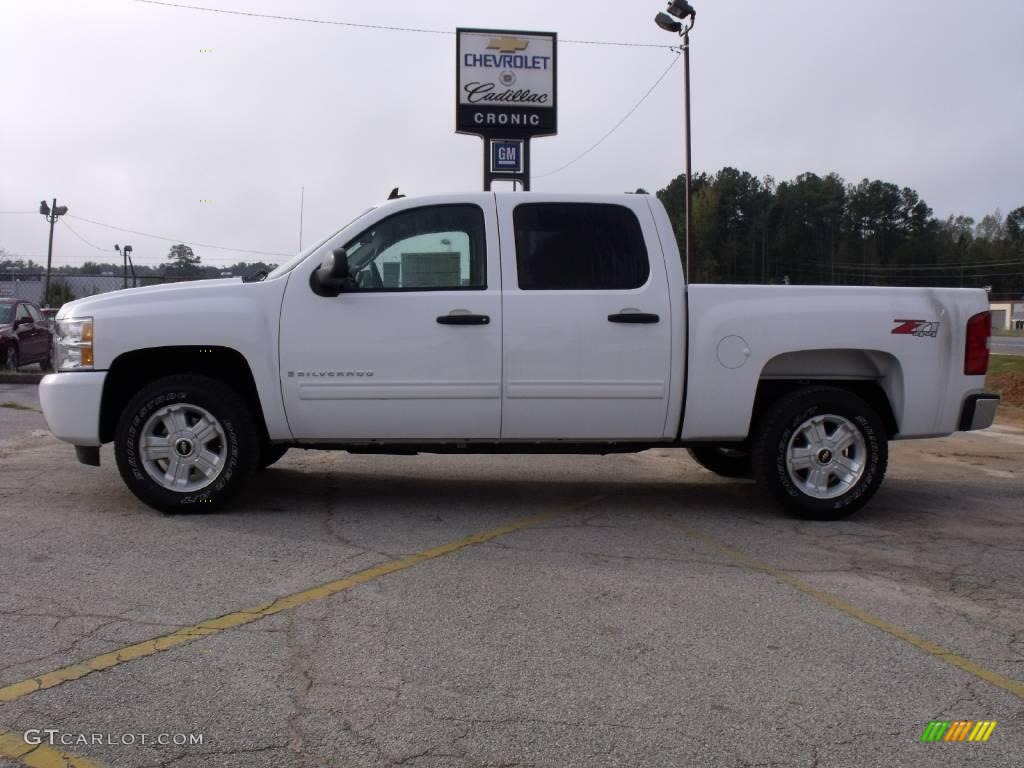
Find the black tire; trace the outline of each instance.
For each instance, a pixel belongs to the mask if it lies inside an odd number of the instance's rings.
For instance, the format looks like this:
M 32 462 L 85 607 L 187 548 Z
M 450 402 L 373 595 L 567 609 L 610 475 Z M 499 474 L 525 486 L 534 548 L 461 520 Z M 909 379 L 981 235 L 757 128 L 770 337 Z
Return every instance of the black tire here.
M 119 472 L 130 490 L 145 504 L 164 512 L 203 512 L 214 511 L 223 506 L 244 484 L 253 471 L 259 458 L 261 445 L 252 416 L 241 397 L 220 381 L 200 375 L 176 375 L 157 380 L 144 387 L 129 403 L 122 412 L 117 425 L 114 448 Z M 179 492 L 159 483 L 150 475 L 140 455 L 139 446 L 146 423 L 157 411 L 175 405 L 193 406 L 204 410 L 217 421 L 225 439 L 216 438 L 202 447 L 213 445 L 220 458 L 219 468 L 205 487 Z
M 17 346 L 12 343 L 8 348 L 7 352 L 4 359 L 4 370 L 11 372 L 17 372 L 19 365 L 19 360 Z
M 275 444 L 269 443 L 264 445 L 260 457 L 257 467 L 260 471 L 267 469 L 281 459 L 286 454 L 290 447 L 288 444 Z
M 847 516 L 865 505 L 876 493 L 885 475 L 888 457 L 887 434 L 878 415 L 865 401 L 850 392 L 833 387 L 815 386 L 801 389 L 784 397 L 770 407 L 756 429 L 753 453 L 754 476 L 762 486 L 770 490 L 785 507 L 799 517 L 812 520 L 836 520 Z M 840 452 L 815 449 L 838 436 L 839 424 L 857 442 Z M 813 420 L 822 420 L 827 442 L 812 444 L 799 429 Z M 789 468 L 788 456 L 798 463 L 797 450 L 812 455 L 802 460 L 812 465 L 809 469 Z M 817 479 L 825 479 L 817 486 L 822 489 L 816 496 L 807 491 L 812 471 L 818 471 Z M 846 460 L 847 464 L 857 464 L 863 468 L 857 473 L 849 473 L 830 462 Z M 844 481 L 832 476 L 832 471 L 847 473 Z M 829 424 L 838 426 L 829 434 Z
M 702 445 L 689 448 L 688 452 L 693 459 L 704 468 L 722 477 L 748 479 L 753 476 L 752 458 L 749 452 L 740 449 L 722 445 Z

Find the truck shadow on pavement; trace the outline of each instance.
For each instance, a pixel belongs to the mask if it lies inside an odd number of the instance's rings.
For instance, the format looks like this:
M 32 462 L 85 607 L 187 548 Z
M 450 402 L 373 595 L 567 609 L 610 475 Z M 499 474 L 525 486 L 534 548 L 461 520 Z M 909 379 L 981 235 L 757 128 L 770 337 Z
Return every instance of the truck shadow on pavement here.
M 323 515 L 325 511 L 369 516 L 386 513 L 419 517 L 472 518 L 483 512 L 522 515 L 536 514 L 558 505 L 597 496 L 606 497 L 615 511 L 643 514 L 672 513 L 698 522 L 742 518 L 754 523 L 785 522 L 800 523 L 753 481 L 720 479 L 705 472 L 686 472 L 679 475 L 630 479 L 626 472 L 602 472 L 581 463 L 578 473 L 523 469 L 505 473 L 500 462 L 491 467 L 475 467 L 463 475 L 453 462 L 434 475 L 410 463 L 401 468 L 367 469 L 343 467 L 322 471 L 281 466 L 255 475 L 239 496 L 218 514 L 253 516 L 298 515 Z M 887 526 L 926 523 L 961 514 L 963 506 L 954 501 L 959 497 L 982 518 L 988 501 L 1005 500 L 1007 489 L 982 479 L 965 487 L 964 480 L 890 478 L 873 501 L 846 520 L 805 525 Z
M 768 520 L 786 516 L 752 481 L 725 481 L 703 475 L 638 479 L 604 477 L 592 471 L 582 472 L 580 478 L 549 472 L 503 473 L 499 464 L 488 472 L 474 471 L 462 476 L 456 473 L 454 463 L 446 476 L 430 476 L 424 472 L 364 471 L 349 468 L 326 472 L 279 467 L 257 474 L 228 507 L 213 512 L 219 516 L 322 516 L 325 512 L 366 516 L 398 513 L 419 518 L 472 519 L 482 513 L 525 516 L 597 496 L 606 499 L 604 506 L 618 512 L 651 513 L 675 512 L 707 518 L 734 517 L 740 510 L 747 517 Z

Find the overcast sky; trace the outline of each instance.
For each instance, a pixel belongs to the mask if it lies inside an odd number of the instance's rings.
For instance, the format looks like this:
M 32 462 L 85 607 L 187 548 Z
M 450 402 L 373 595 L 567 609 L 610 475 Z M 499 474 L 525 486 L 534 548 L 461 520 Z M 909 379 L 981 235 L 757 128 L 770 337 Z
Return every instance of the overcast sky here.
M 75 216 L 186 241 L 289 254 L 298 247 L 300 188 L 305 187 L 304 245 L 336 228 L 398 186 L 411 195 L 481 189 L 481 140 L 454 134 L 455 36 L 358 29 L 183 10 L 125 0 L 0 0 L 0 211 L 36 211 L 39 199 L 57 197 Z M 713 171 L 727 165 L 783 180 L 805 171 L 839 173 L 850 182 L 868 176 L 915 188 L 940 216 L 962 212 L 975 217 L 1024 205 L 1024 43 L 1024 4 L 1016 0 L 857 0 L 693 0 L 699 16 L 692 38 L 694 171 Z M 559 135 L 533 141 L 534 190 L 613 191 L 660 188 L 683 170 L 682 65 L 678 63 L 635 114 L 602 145 L 561 173 L 539 178 L 585 151 L 621 119 L 674 59 L 667 49 L 563 44 L 559 48 Z M 193 5 L 344 21 L 448 30 L 465 26 L 555 31 L 561 38 L 671 44 L 676 40 L 652 24 L 662 1 L 608 0 L 574 3 L 541 0 L 416 2 L 405 0 L 182 0 Z M 0 213 L 0 249 L 45 262 L 48 231 L 42 216 Z M 69 217 L 74 232 L 105 250 L 130 241 L 140 264 L 164 260 L 171 242 L 123 233 Z M 54 265 L 117 257 L 91 248 L 58 224 Z M 196 245 L 205 264 L 256 258 Z

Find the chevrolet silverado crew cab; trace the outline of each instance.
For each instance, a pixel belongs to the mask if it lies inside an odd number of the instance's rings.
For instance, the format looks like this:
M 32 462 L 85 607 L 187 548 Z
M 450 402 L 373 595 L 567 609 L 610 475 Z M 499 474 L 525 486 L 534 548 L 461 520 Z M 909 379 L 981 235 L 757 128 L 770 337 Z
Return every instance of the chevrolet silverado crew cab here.
M 686 284 L 672 227 L 662 205 L 651 195 L 475 194 L 389 200 L 256 281 L 221 279 L 138 288 L 65 303 L 57 318 L 58 371 L 42 379 L 40 396 L 46 420 L 54 435 L 76 446 L 79 461 L 98 466 L 101 445 L 111 442 L 121 476 L 138 499 L 162 511 L 217 507 L 242 488 L 251 472 L 271 465 L 291 447 L 382 453 L 607 453 L 685 447 L 702 466 L 727 477 L 754 477 L 790 510 L 807 518 L 832 519 L 858 509 L 876 493 L 886 471 L 888 441 L 939 436 L 991 425 L 999 398 L 984 393 L 991 322 L 982 290 Z

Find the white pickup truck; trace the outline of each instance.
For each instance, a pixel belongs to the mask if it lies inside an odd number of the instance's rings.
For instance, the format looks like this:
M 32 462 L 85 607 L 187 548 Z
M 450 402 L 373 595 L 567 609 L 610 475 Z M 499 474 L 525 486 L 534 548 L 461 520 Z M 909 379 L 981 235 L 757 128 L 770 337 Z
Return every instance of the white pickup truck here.
M 611 453 L 670 447 L 687 448 L 699 463 L 723 476 L 755 478 L 797 515 L 832 520 L 860 507 L 876 493 L 886 469 L 888 440 L 931 437 L 990 426 L 999 399 L 984 392 L 991 322 L 982 290 L 686 284 L 673 231 L 663 206 L 651 195 L 475 194 L 395 199 L 365 212 L 351 223 L 257 281 L 226 279 L 164 285 L 98 295 L 66 304 L 57 316 L 59 371 L 42 379 L 40 396 L 47 423 L 57 437 L 75 445 L 79 461 L 98 466 L 101 444 L 112 442 L 122 479 L 144 503 L 166 511 L 218 506 L 291 447 L 383 453 Z

